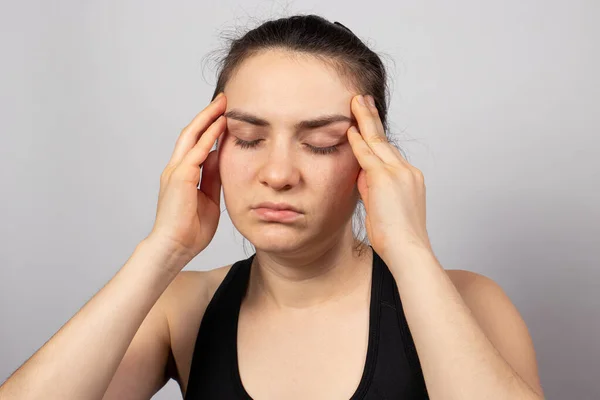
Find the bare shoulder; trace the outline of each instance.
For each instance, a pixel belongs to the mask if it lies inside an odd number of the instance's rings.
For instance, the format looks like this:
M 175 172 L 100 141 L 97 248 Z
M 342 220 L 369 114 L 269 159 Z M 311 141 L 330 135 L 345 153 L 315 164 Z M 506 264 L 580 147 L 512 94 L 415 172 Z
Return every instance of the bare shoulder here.
M 162 296 L 163 308 L 168 322 L 172 354 L 174 363 L 171 367 L 171 374 L 179 384 L 184 394 L 187 387 L 193 352 L 199 328 L 206 309 L 211 299 L 232 265 L 224 266 L 204 271 L 189 270 L 180 272 L 167 288 Z
M 510 308 L 514 308 L 514 306 L 500 285 L 492 279 L 482 274 L 466 270 L 455 269 L 445 271 L 451 280 L 464 301 L 472 311 L 490 311 L 490 307 Z
M 222 282 L 232 266 L 231 264 L 220 267 L 204 272 L 206 272 L 206 280 L 208 296 L 209 300 L 212 298 L 217 289 Z
M 528 328 L 519 311 L 498 283 L 488 277 L 474 272 L 463 270 L 445 270 L 480 327 L 498 351 L 517 373 L 537 394 L 544 396 L 538 372 L 537 361 L 532 339 Z
M 457 289 L 462 295 L 462 292 L 467 290 L 474 285 L 485 283 L 490 284 L 492 280 L 484 275 L 474 272 L 466 270 L 458 269 L 449 269 L 445 271 L 450 278 Z
M 471 271 L 459 269 L 444 270 L 451 280 L 465 302 L 470 306 L 476 306 L 480 301 L 493 299 L 502 303 L 511 303 L 508 297 L 501 286 L 491 278 L 479 273 Z
M 166 289 L 163 296 L 163 301 L 165 310 L 169 319 L 177 319 L 181 317 L 190 317 L 189 312 L 196 313 L 207 306 L 214 293 L 223 280 L 232 265 L 227 265 L 209 270 L 195 270 L 181 271 Z

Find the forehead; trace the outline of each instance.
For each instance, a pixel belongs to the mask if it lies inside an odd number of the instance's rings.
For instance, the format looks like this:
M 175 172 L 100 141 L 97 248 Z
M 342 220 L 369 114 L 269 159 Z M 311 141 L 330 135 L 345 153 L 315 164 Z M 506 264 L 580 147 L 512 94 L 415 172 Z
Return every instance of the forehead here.
M 330 112 L 344 113 L 350 116 L 350 100 L 355 93 L 342 79 L 334 68 L 323 61 L 312 56 L 280 50 L 271 50 L 262 52 L 243 61 L 227 83 L 224 91 L 227 97 L 227 109 L 238 108 L 270 118 L 287 118 L 294 120 Z

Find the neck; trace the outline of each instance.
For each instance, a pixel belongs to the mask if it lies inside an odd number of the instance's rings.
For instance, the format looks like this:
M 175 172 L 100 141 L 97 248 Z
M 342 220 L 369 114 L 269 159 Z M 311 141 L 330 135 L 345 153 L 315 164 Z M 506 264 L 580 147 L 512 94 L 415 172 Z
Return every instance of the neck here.
M 364 287 L 370 280 L 373 253 L 369 247 L 359 255 L 354 248 L 355 240 L 351 233 L 342 240 L 338 240 L 332 244 L 328 243 L 319 248 L 312 248 L 299 254 L 274 254 L 257 249 L 253 261 L 246 295 L 248 302 L 281 310 L 286 309 L 306 310 L 336 302 Z

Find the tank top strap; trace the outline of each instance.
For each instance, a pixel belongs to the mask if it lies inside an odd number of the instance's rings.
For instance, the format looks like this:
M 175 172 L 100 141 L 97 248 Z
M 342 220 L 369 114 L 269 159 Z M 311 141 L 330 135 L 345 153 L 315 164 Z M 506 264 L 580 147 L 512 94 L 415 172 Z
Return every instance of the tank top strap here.
M 225 398 L 232 399 L 237 398 L 238 394 L 230 383 L 235 381 L 231 362 L 235 357 L 231 343 L 235 343 L 237 322 L 240 303 L 245 293 L 247 281 L 251 263 L 255 253 L 248 258 L 237 261 L 231 267 L 213 295 L 206 308 L 200 324 L 192 358 L 185 400 L 193 400 L 201 398 Z

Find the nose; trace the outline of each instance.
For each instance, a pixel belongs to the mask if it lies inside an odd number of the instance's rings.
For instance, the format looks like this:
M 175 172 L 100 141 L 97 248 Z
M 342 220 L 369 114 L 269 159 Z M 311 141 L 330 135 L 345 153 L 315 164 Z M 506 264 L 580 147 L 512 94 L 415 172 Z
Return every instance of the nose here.
M 300 172 L 297 166 L 293 151 L 286 145 L 275 146 L 264 153 L 265 157 L 264 162 L 259 171 L 259 179 L 262 184 L 270 187 L 276 190 L 288 190 L 296 186 L 300 179 Z

